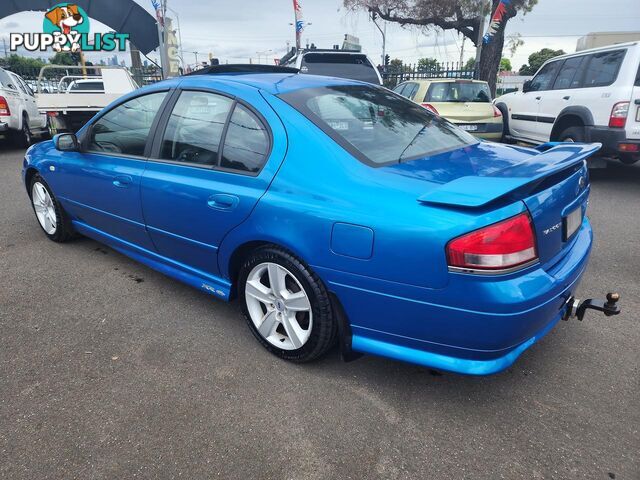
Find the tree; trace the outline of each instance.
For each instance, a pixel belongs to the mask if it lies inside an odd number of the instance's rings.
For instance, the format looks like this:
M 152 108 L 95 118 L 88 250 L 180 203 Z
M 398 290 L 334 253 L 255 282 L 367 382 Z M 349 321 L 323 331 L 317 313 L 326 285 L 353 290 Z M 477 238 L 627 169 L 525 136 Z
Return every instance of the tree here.
M 18 72 L 18 73 L 22 72 L 39 70 L 45 63 L 42 59 L 40 59 L 25 57 L 15 54 L 13 54 L 8 57 L 4 58 L 0 58 L 0 66 L 12 71 Z
M 503 58 L 500 60 L 499 67 L 499 71 L 504 72 L 511 72 L 512 70 L 512 66 L 511 61 L 507 58 Z
M 404 65 L 402 60 L 400 59 L 394 58 L 396 59 L 392 59 L 389 63 L 389 67 L 388 69 L 390 73 L 401 73 L 408 72 L 410 71 L 410 67 L 408 65 Z
M 555 50 L 547 48 L 544 48 L 539 51 L 533 53 L 528 57 L 529 63 L 528 65 L 523 65 L 520 69 L 519 74 L 527 76 L 534 75 L 543 64 L 548 60 L 555 57 L 560 55 L 564 55 L 565 53 L 562 49 L 558 50 Z
M 417 65 L 418 71 L 423 72 L 438 70 L 440 66 L 439 62 L 433 58 L 420 58 Z
M 56 65 L 66 65 L 70 66 L 77 65 L 77 63 L 74 58 L 73 54 L 66 52 L 57 52 L 54 56 L 50 58 L 49 63 Z
M 480 36 L 480 19 L 492 13 L 500 3 L 500 0 L 481 1 L 475 0 L 343 0 L 345 7 L 355 11 L 363 9 L 376 14 L 384 20 L 397 23 L 401 25 L 427 30 L 431 28 L 439 28 L 443 30 L 455 30 L 471 40 L 477 46 L 482 40 Z M 497 79 L 497 74 L 505 39 L 504 32 L 509 19 L 513 18 L 519 12 L 528 12 L 534 7 L 538 0 L 512 0 L 507 6 L 505 14 L 492 39 L 488 44 L 483 46 L 478 71 L 479 78 L 488 81 L 494 92 Z

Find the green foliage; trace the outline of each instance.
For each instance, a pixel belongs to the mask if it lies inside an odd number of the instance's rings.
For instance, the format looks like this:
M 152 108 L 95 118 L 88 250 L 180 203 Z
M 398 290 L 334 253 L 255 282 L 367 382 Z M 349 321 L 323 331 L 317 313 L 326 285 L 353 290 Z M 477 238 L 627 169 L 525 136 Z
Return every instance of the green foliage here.
M 533 53 L 528 57 L 529 63 L 528 65 L 524 65 L 520 68 L 519 75 L 534 75 L 542 65 L 548 60 L 557 56 L 566 54 L 563 50 L 555 50 L 547 48 L 544 48 L 539 51 Z
M 50 63 L 56 65 L 67 65 L 71 66 L 73 65 L 77 65 L 76 61 L 73 54 L 66 52 L 59 52 L 49 59 Z
M 475 62 L 476 64 L 475 58 L 471 58 L 465 63 L 464 68 L 464 70 L 466 70 L 470 71 L 475 69 Z
M 423 72 L 438 70 L 440 66 L 439 62 L 434 58 L 419 58 L 417 66 L 418 71 Z
M 6 58 L 0 58 L 0 66 L 9 70 L 19 72 L 23 72 L 29 70 L 38 70 L 46 63 L 41 59 L 25 57 L 15 54 L 13 54 Z
M 512 71 L 512 66 L 511 61 L 507 58 L 502 58 L 499 65 L 499 71 L 510 72 Z
M 407 65 L 404 65 L 402 60 L 400 59 L 394 58 L 396 59 L 392 59 L 389 63 L 389 72 L 394 73 L 402 73 L 411 71 L 411 67 Z

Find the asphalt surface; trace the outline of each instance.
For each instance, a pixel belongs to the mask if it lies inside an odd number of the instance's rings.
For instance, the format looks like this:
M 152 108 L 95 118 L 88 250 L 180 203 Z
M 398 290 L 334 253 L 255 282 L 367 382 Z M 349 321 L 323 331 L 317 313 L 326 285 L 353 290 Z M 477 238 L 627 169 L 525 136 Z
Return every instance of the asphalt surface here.
M 438 373 L 419 367 L 370 356 L 345 365 L 336 351 L 317 363 L 300 366 L 277 360 L 256 342 L 234 304 L 228 305 L 166 277 L 86 238 L 62 246 L 47 240 L 38 225 L 19 177 L 23 152 L 0 149 L 0 479 L 230 478 L 235 479 L 640 479 L 640 252 L 640 165 L 626 167 L 619 164 L 592 173 L 593 191 L 589 210 L 596 236 L 591 263 L 580 290 L 583 297 L 617 289 L 622 295 L 623 315 L 609 319 L 590 314 L 584 322 L 563 322 L 507 371 L 485 379 Z

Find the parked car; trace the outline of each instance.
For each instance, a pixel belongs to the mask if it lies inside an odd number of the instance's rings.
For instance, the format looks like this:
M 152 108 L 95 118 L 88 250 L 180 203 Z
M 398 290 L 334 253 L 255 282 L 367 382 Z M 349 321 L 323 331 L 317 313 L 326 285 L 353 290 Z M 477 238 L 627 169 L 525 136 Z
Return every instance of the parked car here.
M 501 140 L 503 132 L 503 125 L 502 114 L 492 103 L 491 93 L 487 82 L 461 79 L 436 78 L 432 79 L 419 79 L 406 81 L 395 87 L 393 91 L 418 103 L 424 107 L 441 116 L 477 137 L 489 140 Z
M 34 93 L 27 83 L 19 76 L 12 72 L 0 68 L 0 137 L 9 136 L 20 146 L 25 148 L 31 145 L 34 136 L 42 136 L 48 134 L 46 117 L 39 112 Z
M 261 344 L 280 358 L 303 363 L 320 357 L 338 340 L 345 356 L 369 353 L 467 374 L 490 374 L 504 369 L 573 309 L 575 291 L 587 265 L 593 234 L 585 214 L 590 190 L 585 159 L 598 150 L 598 145 L 569 144 L 531 149 L 483 142 L 414 103 L 382 87 L 356 81 L 297 74 L 295 69 L 255 66 L 215 66 L 181 78 L 168 80 L 130 93 L 95 116 L 78 134 L 61 134 L 29 149 L 21 173 L 39 224 L 49 239 L 63 243 L 79 233 L 103 243 L 157 270 L 223 300 L 239 298 L 250 329 Z
M 533 143 L 552 141 L 597 142 L 603 144 L 602 153 L 607 156 L 619 158 L 623 163 L 636 163 L 640 158 L 640 41 L 578 52 L 553 58 L 542 66 L 531 81 L 525 83 L 522 92 L 514 92 L 498 98 L 495 103 L 505 117 L 505 132 L 511 139 Z
M 375 84 L 382 85 L 382 78 L 379 71 L 368 56 L 360 52 L 341 50 L 328 50 L 314 49 L 312 50 L 303 50 L 297 53 L 292 57 L 285 61 L 282 65 L 299 69 L 301 73 L 308 74 L 329 76 L 357 80 Z

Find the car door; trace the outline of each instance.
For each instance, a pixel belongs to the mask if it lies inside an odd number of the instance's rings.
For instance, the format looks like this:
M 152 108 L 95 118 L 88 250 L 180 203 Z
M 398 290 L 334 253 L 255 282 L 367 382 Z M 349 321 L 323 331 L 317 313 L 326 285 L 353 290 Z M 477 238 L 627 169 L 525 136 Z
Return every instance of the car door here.
M 527 92 L 519 93 L 515 94 L 509 103 L 509 127 L 512 135 L 525 140 L 536 141 L 546 141 L 541 135 L 538 128 L 538 119 L 540 108 L 540 103 L 543 93 L 551 88 L 558 72 L 560 66 L 563 60 L 548 62 L 542 67 L 531 81 L 530 86 Z
M 261 196 L 265 193 L 286 153 L 286 135 L 278 117 L 256 90 L 251 99 L 251 106 L 231 96 L 208 90 L 182 90 L 160 127 L 152 155 L 142 181 L 142 205 L 149 234 L 160 254 L 187 267 L 218 276 L 217 251 L 225 235 L 248 217 Z
M 46 117 L 40 114 L 34 93 L 22 78 L 15 74 L 11 73 L 10 75 L 17 85 L 21 95 L 24 107 L 29 119 L 29 125 L 30 129 L 42 129 L 46 124 Z
M 101 234 L 106 234 L 149 250 L 154 249 L 145 228 L 140 198 L 140 184 L 151 145 L 149 139 L 162 105 L 167 99 L 168 91 L 157 91 L 126 100 L 105 113 L 92 123 L 84 133 L 81 139 L 82 146 L 80 152 L 63 152 L 57 162 L 52 162 L 48 169 L 54 168 L 49 178 L 56 182 L 52 186 L 71 215 L 76 219 Z

